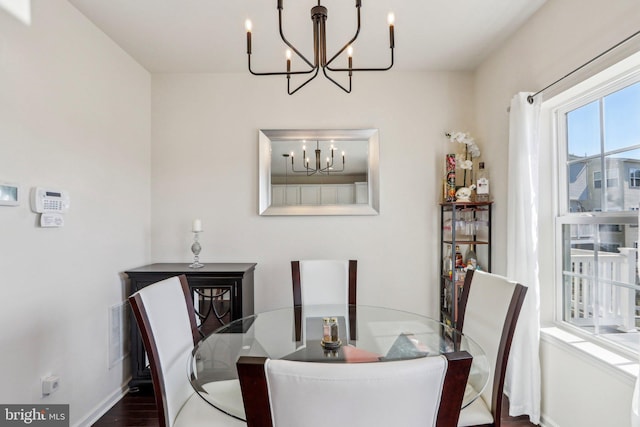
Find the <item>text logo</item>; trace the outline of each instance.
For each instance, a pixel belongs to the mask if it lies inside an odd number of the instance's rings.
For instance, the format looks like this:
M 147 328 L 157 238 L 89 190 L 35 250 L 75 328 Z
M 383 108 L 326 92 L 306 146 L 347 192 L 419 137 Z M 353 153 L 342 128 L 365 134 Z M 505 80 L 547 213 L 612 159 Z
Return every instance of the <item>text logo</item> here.
M 43 405 L 15 405 L 0 405 L 0 427 L 30 426 L 47 427 L 69 427 L 69 404 Z

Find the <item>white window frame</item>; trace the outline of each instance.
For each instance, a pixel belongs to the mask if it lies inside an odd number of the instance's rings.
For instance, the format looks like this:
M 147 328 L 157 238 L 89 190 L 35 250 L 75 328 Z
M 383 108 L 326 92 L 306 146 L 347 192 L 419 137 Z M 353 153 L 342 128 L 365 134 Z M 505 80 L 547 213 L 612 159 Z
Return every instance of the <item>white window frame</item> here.
M 557 207 L 555 226 L 556 253 L 555 257 L 555 306 L 554 317 L 556 325 L 569 330 L 588 340 L 636 359 L 638 354 L 609 340 L 588 332 L 578 326 L 574 325 L 563 319 L 564 300 L 563 289 L 563 247 L 562 234 L 563 226 L 567 224 L 601 224 L 605 223 L 634 225 L 638 224 L 638 210 L 625 211 L 585 212 L 569 212 L 569 185 L 567 171 L 567 128 L 566 117 L 567 113 L 640 81 L 640 66 L 635 66 L 625 70 L 603 82 L 581 87 L 580 93 L 574 92 L 572 97 L 555 105 L 551 110 L 551 121 L 553 128 L 553 139 L 555 143 L 556 169 Z M 600 182 L 604 181 L 609 184 L 609 177 L 600 173 Z M 601 190 L 605 195 L 608 185 L 601 185 Z M 619 171 L 615 170 L 617 174 L 615 178 L 619 179 Z M 632 146 L 627 148 L 632 149 L 637 146 Z M 592 180 L 596 181 L 594 173 Z

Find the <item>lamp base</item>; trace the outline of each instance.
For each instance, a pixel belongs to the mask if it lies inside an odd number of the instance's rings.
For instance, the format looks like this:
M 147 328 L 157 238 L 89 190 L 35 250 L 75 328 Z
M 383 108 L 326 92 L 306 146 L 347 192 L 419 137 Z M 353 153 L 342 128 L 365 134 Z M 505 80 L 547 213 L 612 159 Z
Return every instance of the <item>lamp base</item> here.
M 189 267 L 195 269 L 204 267 L 204 264 L 197 262 L 195 262 L 189 265 Z

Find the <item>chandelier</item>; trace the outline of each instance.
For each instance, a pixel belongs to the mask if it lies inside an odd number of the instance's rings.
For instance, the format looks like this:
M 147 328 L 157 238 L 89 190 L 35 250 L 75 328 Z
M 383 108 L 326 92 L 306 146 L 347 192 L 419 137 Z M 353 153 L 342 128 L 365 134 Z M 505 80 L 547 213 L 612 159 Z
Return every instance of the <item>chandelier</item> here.
M 296 170 L 295 165 L 295 156 L 294 152 L 287 154 L 283 154 L 283 157 L 291 157 L 291 170 L 295 173 L 306 173 L 307 176 L 318 174 L 324 174 L 329 175 L 330 173 L 343 172 L 345 165 L 345 152 L 343 151 L 341 156 L 342 158 L 342 164 L 340 169 L 334 166 L 334 153 L 335 149 L 332 139 L 330 149 L 330 157 L 326 157 L 325 167 L 322 167 L 322 157 L 321 150 L 319 146 L 319 141 L 316 141 L 315 158 L 315 163 L 314 167 L 310 167 L 310 161 L 306 154 L 306 145 L 303 144 L 302 170 Z M 306 144 L 306 140 L 302 142 Z
M 271 75 L 285 75 L 287 79 L 287 90 L 289 95 L 293 94 L 317 77 L 321 68 L 324 76 L 347 93 L 351 93 L 352 74 L 356 71 L 385 71 L 391 69 L 394 63 L 394 16 L 391 12 L 388 16 L 391 61 L 389 66 L 384 68 L 354 68 L 352 43 L 356 40 L 360 32 L 361 22 L 360 14 L 361 0 L 356 0 L 357 18 L 357 28 L 353 37 L 331 58 L 327 60 L 326 30 L 327 8 L 321 5 L 319 0 L 317 5 L 311 8 L 311 18 L 313 22 L 313 41 L 314 55 L 313 60 L 309 60 L 285 38 L 282 26 L 282 20 L 283 0 L 277 0 L 277 6 L 279 18 L 279 33 L 284 43 L 290 48 L 286 52 L 286 71 L 280 72 L 254 72 L 251 67 L 251 56 L 252 52 L 251 39 L 251 33 L 252 25 L 250 20 L 246 20 L 248 67 L 251 74 L 260 76 Z M 334 60 L 346 50 L 348 55 L 348 68 L 336 68 L 330 67 Z M 303 61 L 309 69 L 297 71 L 291 71 L 292 51 Z M 348 87 L 343 86 L 331 77 L 328 72 L 348 73 Z M 292 75 L 311 75 L 308 79 L 292 90 L 290 81 Z

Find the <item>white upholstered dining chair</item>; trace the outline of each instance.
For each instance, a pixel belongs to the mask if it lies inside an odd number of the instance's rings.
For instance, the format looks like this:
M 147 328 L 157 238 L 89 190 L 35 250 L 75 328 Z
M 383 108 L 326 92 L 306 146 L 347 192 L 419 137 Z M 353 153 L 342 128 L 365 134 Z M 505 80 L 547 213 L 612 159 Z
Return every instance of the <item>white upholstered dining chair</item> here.
M 186 277 L 183 275 L 170 278 L 145 287 L 128 298 L 130 302 L 138 324 L 150 364 L 155 397 L 158 412 L 160 427 L 176 427 L 223 426 L 227 427 L 246 426 L 246 423 L 227 415 L 210 405 L 194 391 L 187 377 L 187 369 L 190 353 L 200 337 L 195 321 L 195 314 Z M 224 384 L 228 389 L 233 391 L 233 384 Z M 239 383 L 236 388 L 239 392 Z
M 291 262 L 293 293 L 293 304 L 295 308 L 301 309 L 307 307 L 301 322 L 307 317 L 335 315 L 344 317 L 346 322 L 347 340 L 356 338 L 355 313 L 349 313 L 349 306 L 354 307 L 356 303 L 357 279 L 357 260 L 297 260 Z M 336 312 L 330 313 L 325 310 L 319 313 L 314 313 L 309 307 L 331 305 L 335 307 L 342 307 Z M 301 341 L 306 327 L 296 318 L 296 341 Z
M 285 360 L 275 360 L 259 357 L 240 357 L 237 365 L 243 396 L 247 421 L 249 427 L 346 427 L 396 426 L 409 427 L 455 427 L 458 417 L 471 364 L 472 358 L 466 351 L 445 355 L 390 362 L 356 363 L 339 364 L 331 363 L 313 363 Z
M 307 305 L 338 304 L 356 304 L 357 272 L 357 260 L 300 260 L 302 261 L 291 261 L 294 306 Z
M 504 382 L 511 345 L 517 322 L 527 289 L 522 285 L 495 274 L 470 270 L 466 275 L 462 293 L 460 299 L 457 329 L 478 343 L 485 352 L 491 372 L 488 383 L 480 396 L 470 405 L 461 411 L 458 427 L 482 426 L 500 427 L 502 407 Z

